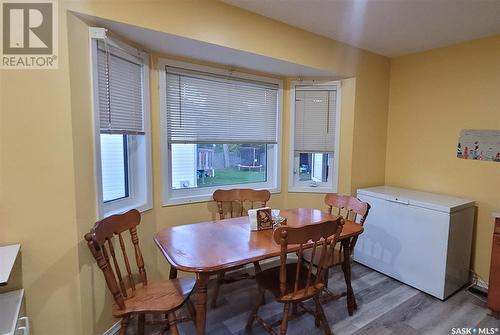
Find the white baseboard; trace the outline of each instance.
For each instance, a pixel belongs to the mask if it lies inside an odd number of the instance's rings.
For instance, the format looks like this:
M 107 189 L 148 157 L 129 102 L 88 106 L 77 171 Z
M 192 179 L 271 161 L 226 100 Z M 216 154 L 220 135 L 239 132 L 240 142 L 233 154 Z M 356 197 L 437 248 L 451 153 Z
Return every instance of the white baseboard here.
M 471 270 L 471 276 L 472 284 L 477 286 L 487 291 L 488 291 L 488 289 L 489 283 L 478 275 L 478 274 Z
M 483 280 L 478 278 L 477 282 L 476 280 L 476 285 L 485 290 L 488 291 L 488 287 L 489 287 L 488 283 Z
M 121 320 L 118 321 L 106 331 L 102 334 L 105 335 L 114 335 L 118 333 L 120 329 L 121 325 L 120 326 Z

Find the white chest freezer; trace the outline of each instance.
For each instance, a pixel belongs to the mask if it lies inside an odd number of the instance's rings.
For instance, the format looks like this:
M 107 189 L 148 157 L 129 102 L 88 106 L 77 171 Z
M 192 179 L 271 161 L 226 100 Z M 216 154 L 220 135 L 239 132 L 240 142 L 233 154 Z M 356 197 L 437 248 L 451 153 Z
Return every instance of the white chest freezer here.
M 358 198 L 370 204 L 371 208 L 364 225 L 365 229 L 358 239 L 354 253 L 354 260 L 438 298 L 444 299 L 469 282 L 470 260 L 475 208 L 474 201 L 448 196 L 388 186 L 377 186 L 358 190 Z

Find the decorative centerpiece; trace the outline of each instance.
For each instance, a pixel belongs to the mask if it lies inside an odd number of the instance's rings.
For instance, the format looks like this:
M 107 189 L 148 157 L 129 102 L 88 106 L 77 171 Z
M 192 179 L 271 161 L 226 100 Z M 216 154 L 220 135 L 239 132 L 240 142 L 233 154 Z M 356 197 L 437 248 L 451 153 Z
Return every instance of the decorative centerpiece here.
M 271 212 L 273 223 L 273 228 L 276 228 L 282 225 L 286 225 L 286 218 L 281 216 L 280 214 L 280 210 L 278 209 L 272 209 Z

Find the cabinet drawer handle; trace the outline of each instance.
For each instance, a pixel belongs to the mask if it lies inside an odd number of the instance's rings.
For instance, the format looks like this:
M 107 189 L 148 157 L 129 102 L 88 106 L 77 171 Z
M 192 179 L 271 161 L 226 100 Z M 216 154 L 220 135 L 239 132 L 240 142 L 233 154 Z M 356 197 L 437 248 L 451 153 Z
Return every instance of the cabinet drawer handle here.
M 30 332 L 29 317 L 25 316 L 19 318 L 19 321 L 23 321 L 24 322 L 24 326 L 22 327 L 17 328 L 19 329 L 23 329 L 23 335 L 29 335 Z

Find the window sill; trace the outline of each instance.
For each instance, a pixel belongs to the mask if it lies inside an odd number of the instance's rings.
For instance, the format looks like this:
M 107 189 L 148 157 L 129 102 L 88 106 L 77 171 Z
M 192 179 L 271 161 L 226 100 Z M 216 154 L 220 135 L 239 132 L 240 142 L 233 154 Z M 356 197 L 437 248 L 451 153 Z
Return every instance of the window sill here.
M 129 202 L 125 203 L 121 206 L 117 205 L 119 204 L 114 204 L 113 208 L 107 209 L 106 210 L 106 205 L 103 206 L 102 211 L 102 218 L 100 219 L 108 217 L 112 215 L 125 213 L 126 212 L 132 209 L 136 209 L 141 213 L 145 212 L 152 209 L 153 207 L 151 203 L 145 203 L 143 202 L 139 203 L 140 202 L 135 203 L 128 201 Z
M 162 205 L 164 207 L 174 206 L 181 205 L 186 205 L 190 204 L 208 202 L 213 201 L 212 194 L 213 193 L 198 195 L 193 196 L 179 197 L 170 198 L 166 199 Z M 269 190 L 271 194 L 277 194 L 281 193 L 281 189 L 279 188 L 275 188 L 271 189 L 267 189 Z
M 290 187 L 288 188 L 288 192 L 293 193 L 335 193 L 336 189 L 330 186 L 329 187 L 321 186 L 314 187 L 308 186 L 293 186 L 295 187 Z

